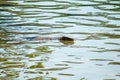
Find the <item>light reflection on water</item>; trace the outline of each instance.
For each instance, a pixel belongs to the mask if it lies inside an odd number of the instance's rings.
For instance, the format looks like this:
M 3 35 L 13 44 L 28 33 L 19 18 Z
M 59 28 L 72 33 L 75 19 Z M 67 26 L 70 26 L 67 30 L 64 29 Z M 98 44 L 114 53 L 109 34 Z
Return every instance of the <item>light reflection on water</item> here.
M 13 1 L 6 0 L 0 0 L 0 80 L 22 80 L 26 79 L 31 80 L 105 80 L 109 79 L 118 80 L 120 79 L 120 69 L 119 71 L 120 63 L 120 41 L 119 43 L 120 35 L 120 11 L 119 13 L 120 7 L 120 0 L 61 0 L 11 0 Z M 73 45 L 66 45 L 61 43 L 57 40 L 30 41 L 28 41 L 24 38 L 29 37 L 34 37 L 39 35 L 51 37 L 61 36 L 64 35 L 72 37 L 76 40 Z

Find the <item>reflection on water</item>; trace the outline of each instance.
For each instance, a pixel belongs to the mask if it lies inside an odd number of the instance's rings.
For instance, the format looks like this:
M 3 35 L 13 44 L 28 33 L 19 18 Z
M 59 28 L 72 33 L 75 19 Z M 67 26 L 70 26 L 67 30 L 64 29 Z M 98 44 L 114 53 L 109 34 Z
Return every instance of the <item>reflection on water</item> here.
M 118 0 L 61 0 L 5 0 L 0 0 L 0 80 L 120 80 L 120 71 L 119 66 L 120 68 L 120 40 L 119 42 L 120 36 L 120 1 Z M 28 37 L 40 36 L 38 35 L 52 37 L 65 36 L 69 36 L 75 39 L 75 42 L 70 42 L 55 40 L 51 40 L 29 41 L 25 39 Z

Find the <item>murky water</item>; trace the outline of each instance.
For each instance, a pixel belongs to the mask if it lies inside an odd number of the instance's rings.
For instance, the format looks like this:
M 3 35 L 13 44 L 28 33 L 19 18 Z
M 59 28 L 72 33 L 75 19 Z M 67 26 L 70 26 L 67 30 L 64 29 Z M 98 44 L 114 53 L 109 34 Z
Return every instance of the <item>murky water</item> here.
M 0 0 L 0 80 L 120 80 L 120 0 Z M 32 41 L 28 41 L 24 38 L 30 37 L 40 36 L 38 35 L 52 37 L 61 36 L 66 35 L 64 36 L 69 36 L 75 39 L 74 44 L 70 45 L 66 45 L 62 43 L 57 40 L 52 40 Z

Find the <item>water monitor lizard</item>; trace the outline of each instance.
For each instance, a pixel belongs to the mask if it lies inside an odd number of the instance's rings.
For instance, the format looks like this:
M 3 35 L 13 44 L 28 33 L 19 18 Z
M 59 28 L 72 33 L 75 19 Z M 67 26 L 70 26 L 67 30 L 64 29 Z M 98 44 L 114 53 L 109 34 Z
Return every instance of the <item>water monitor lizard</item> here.
M 69 45 L 74 44 L 74 39 L 66 36 L 56 37 L 48 37 L 39 36 L 35 37 L 27 37 L 26 39 L 31 41 L 34 40 L 58 40 L 62 43 L 66 45 Z

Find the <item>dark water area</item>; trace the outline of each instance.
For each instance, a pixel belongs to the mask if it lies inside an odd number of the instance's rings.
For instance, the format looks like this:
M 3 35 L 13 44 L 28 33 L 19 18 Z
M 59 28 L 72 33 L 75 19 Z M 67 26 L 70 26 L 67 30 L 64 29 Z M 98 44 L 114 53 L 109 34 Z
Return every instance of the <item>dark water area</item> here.
M 120 0 L 0 0 L 0 80 L 120 80 Z M 74 39 L 74 44 L 69 44 L 69 45 L 61 43 L 60 41 L 55 39 L 49 40 L 36 40 L 30 41 L 25 39 L 28 37 L 37 37 L 35 36 L 49 37 L 68 36 Z

